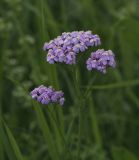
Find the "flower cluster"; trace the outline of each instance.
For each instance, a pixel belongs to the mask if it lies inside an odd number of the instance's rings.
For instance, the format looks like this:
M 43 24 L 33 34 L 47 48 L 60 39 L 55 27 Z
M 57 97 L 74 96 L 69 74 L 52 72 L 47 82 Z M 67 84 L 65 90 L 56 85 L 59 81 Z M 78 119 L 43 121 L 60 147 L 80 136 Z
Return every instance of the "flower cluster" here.
M 50 86 L 51 87 L 46 87 L 42 85 L 36 88 L 30 93 L 32 98 L 37 100 L 39 102 L 43 104 L 47 104 L 45 105 L 52 103 L 57 103 L 61 105 L 61 106 L 63 105 L 65 100 L 64 97 L 64 93 L 61 91 L 56 91 Z
M 47 59 L 47 63 L 48 61 L 51 65 L 57 62 L 60 62 L 68 64 L 75 64 L 76 62 L 76 56 L 79 52 L 83 52 L 87 50 L 89 48 L 87 47 L 97 46 L 101 44 L 100 39 L 98 35 L 94 35 L 91 31 L 74 31 L 72 32 L 65 32 L 60 36 L 59 36 L 53 40 L 52 39 L 49 43 L 45 43 L 43 48 L 45 52 L 46 51 L 48 50 Z M 115 60 L 115 56 L 111 50 L 106 51 L 103 49 L 99 49 L 96 51 L 91 53 L 91 57 L 86 61 L 88 71 L 89 70 L 93 70 L 95 69 L 103 73 L 107 73 L 106 72 L 107 67 L 111 67 L 115 68 L 116 64 Z M 64 97 L 64 93 L 61 91 L 57 91 L 50 86 L 51 87 L 46 87 L 42 85 L 33 90 L 31 93 L 32 98 L 43 104 L 57 103 L 61 105 L 63 105 L 65 100 Z
M 106 68 L 109 66 L 115 68 L 116 64 L 115 60 L 115 56 L 111 50 L 105 51 L 103 50 L 105 49 L 99 49 L 95 52 L 93 52 L 92 51 L 91 56 L 87 61 L 86 63 L 87 65 L 87 69 L 90 70 L 96 69 L 101 72 L 106 73 Z
M 93 46 L 97 46 L 101 44 L 100 39 L 98 35 L 93 35 L 91 31 L 74 31 L 72 32 L 65 32 L 60 36 L 59 36 L 53 40 L 52 39 L 49 43 L 45 43 L 43 48 L 45 51 L 48 50 L 47 59 L 47 60 L 50 64 L 54 64 L 56 62 L 62 62 L 68 64 L 75 64 L 76 62 L 76 57 L 77 53 L 82 52 L 83 52 L 89 48 L 87 47 Z

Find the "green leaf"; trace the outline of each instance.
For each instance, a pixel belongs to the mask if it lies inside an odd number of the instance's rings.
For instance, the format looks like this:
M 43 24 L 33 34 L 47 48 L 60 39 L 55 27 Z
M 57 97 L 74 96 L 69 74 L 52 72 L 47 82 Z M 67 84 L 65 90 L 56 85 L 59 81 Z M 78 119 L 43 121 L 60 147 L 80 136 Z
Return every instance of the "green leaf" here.
M 43 134 L 45 142 L 46 142 L 48 149 L 48 153 L 49 151 L 50 156 L 52 159 L 53 160 L 60 160 L 57 148 L 55 144 L 55 139 L 54 141 L 53 135 L 50 130 L 48 123 L 45 119 L 44 115 L 39 105 L 36 104 L 38 103 L 34 103 L 34 107 L 37 117 L 39 126 Z
M 93 89 L 98 90 L 103 90 L 107 89 L 105 90 L 110 89 L 117 89 L 125 87 L 129 88 L 127 87 L 132 87 L 138 85 L 139 85 L 139 79 L 135 79 L 137 80 L 122 81 L 116 83 L 110 84 L 99 85 L 95 85 L 88 87 L 90 86 L 86 86 L 85 88 L 89 87 L 90 91 L 91 89 L 95 90 Z
M 48 105 L 49 110 L 48 115 L 50 122 L 50 124 L 53 130 L 54 134 L 56 138 L 56 143 L 58 150 L 58 151 L 61 155 L 62 153 L 63 152 L 66 145 L 66 143 L 63 133 L 62 127 L 60 127 L 60 125 L 58 121 L 58 119 L 55 114 L 55 111 L 56 107 L 58 108 L 59 106 L 56 106 L 50 105 L 50 109 Z
M 8 125 L 4 124 L 6 133 L 9 140 L 11 146 L 13 150 L 17 160 L 24 160 L 24 159 L 18 146 L 18 144 L 17 144 L 15 139 L 12 134 L 10 130 L 7 126 Z
M 15 139 L 10 130 L 5 123 L 1 120 L 0 121 L 0 138 L 2 139 L 3 145 L 8 157 L 9 157 L 10 160 L 24 160 L 24 159 L 22 155 L 18 145 Z

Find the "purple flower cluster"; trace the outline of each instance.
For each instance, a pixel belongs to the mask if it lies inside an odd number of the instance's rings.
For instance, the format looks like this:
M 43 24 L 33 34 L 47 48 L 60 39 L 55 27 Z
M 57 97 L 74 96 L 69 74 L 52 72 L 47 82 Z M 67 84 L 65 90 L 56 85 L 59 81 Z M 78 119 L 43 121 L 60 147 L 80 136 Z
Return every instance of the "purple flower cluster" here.
M 53 40 L 52 39 L 49 43 L 45 43 L 43 48 L 45 51 L 48 50 L 47 59 L 47 60 L 50 64 L 54 64 L 56 62 L 62 62 L 68 64 L 75 64 L 76 62 L 76 56 L 79 52 L 83 52 L 89 48 L 87 47 L 93 46 L 97 46 L 101 44 L 100 39 L 98 35 L 93 35 L 91 31 L 75 31 L 71 32 L 65 32 L 60 36 L 59 36 Z
M 89 48 L 87 47 L 97 46 L 101 44 L 100 39 L 98 35 L 94 35 L 91 31 L 75 31 L 71 32 L 65 32 L 60 36 L 59 36 L 53 40 L 52 39 L 49 43 L 45 43 L 43 48 L 46 52 L 48 50 L 47 58 L 47 62 L 51 64 L 58 62 L 69 64 L 75 64 L 76 62 L 76 56 L 79 52 L 83 52 L 87 50 Z M 114 53 L 110 50 L 106 51 L 103 49 L 99 49 L 96 51 L 91 53 L 91 57 L 86 61 L 87 67 L 88 70 L 92 70 L 95 69 L 103 73 L 107 73 L 106 72 L 107 67 L 111 67 L 115 68 L 116 65 Z M 63 91 L 57 91 L 53 88 L 50 86 L 51 87 L 46 87 L 42 85 L 36 88 L 30 93 L 32 98 L 43 104 L 47 105 L 51 103 L 57 103 L 62 106 L 63 105 L 65 100 Z
M 57 103 L 61 105 L 61 106 L 63 105 L 65 100 L 64 97 L 64 93 L 61 91 L 56 91 L 50 86 L 51 87 L 46 87 L 42 85 L 36 88 L 30 93 L 32 98 L 37 100 L 39 102 L 43 104 L 47 104 L 45 105 L 52 103 Z
M 87 61 L 86 63 L 87 65 L 87 69 L 90 70 L 96 69 L 101 72 L 106 73 L 106 68 L 109 66 L 115 68 L 116 64 L 115 60 L 115 56 L 111 50 L 105 51 L 103 50 L 105 49 L 99 49 L 95 52 L 93 52 L 92 51 L 91 56 Z

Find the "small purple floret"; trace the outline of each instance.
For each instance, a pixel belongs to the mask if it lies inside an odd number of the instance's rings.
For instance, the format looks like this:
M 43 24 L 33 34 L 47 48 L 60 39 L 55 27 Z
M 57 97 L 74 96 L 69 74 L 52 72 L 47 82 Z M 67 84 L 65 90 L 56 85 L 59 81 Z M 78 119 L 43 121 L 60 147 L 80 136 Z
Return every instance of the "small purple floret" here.
M 79 52 L 83 52 L 89 48 L 87 47 L 96 46 L 97 46 L 101 44 L 100 39 L 98 35 L 93 35 L 91 31 L 74 31 L 72 32 L 65 32 L 60 36 L 59 36 L 53 40 L 52 39 L 49 43 L 45 43 L 43 48 L 46 52 L 48 49 L 47 59 L 46 57 L 48 63 L 53 64 L 57 62 L 60 62 L 68 64 L 75 64 L 76 62 L 76 56 Z
M 30 94 L 32 98 L 43 104 L 47 105 L 51 103 L 57 103 L 62 106 L 63 105 L 65 100 L 64 95 L 65 94 L 61 91 L 55 91 L 55 89 L 50 86 L 51 87 L 46 87 L 42 85 L 36 88 L 32 91 L 31 92 Z
M 96 69 L 97 70 L 103 73 L 106 73 L 106 69 L 107 67 L 111 67 L 115 68 L 116 66 L 115 57 L 114 53 L 110 50 L 106 51 L 103 49 L 99 49 L 95 52 L 93 52 L 92 51 L 91 56 L 87 61 L 86 63 L 87 65 L 87 69 L 90 70 Z

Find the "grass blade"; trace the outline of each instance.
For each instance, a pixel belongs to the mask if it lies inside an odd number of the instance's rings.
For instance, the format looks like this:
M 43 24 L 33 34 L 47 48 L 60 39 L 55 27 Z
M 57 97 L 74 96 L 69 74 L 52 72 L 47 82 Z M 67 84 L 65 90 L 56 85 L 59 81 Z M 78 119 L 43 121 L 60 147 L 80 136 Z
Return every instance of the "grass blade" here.
M 59 157 L 59 156 L 56 145 L 55 146 L 55 142 L 49 127 L 47 121 L 46 121 L 43 113 L 39 105 L 36 104 L 38 103 L 34 103 L 34 107 L 37 117 L 39 126 L 43 134 L 45 142 L 46 142 L 50 156 L 52 159 L 53 160 L 60 160 Z
M 22 155 L 18 145 L 13 135 L 12 134 L 12 133 L 6 124 L 1 120 L 0 123 L 1 128 L 0 126 L 1 133 L 0 131 L 1 134 L 0 135 L 3 141 L 3 143 L 5 147 L 5 149 L 10 160 L 16 160 L 14 159 L 19 160 L 24 160 L 24 159 L 23 155 Z
M 117 88 L 118 89 L 124 87 L 131 87 L 137 85 L 139 85 L 139 79 L 135 80 L 129 81 L 123 81 L 116 83 L 104 85 L 95 85 L 89 88 L 92 89 L 98 90 L 109 89 L 116 89 Z

